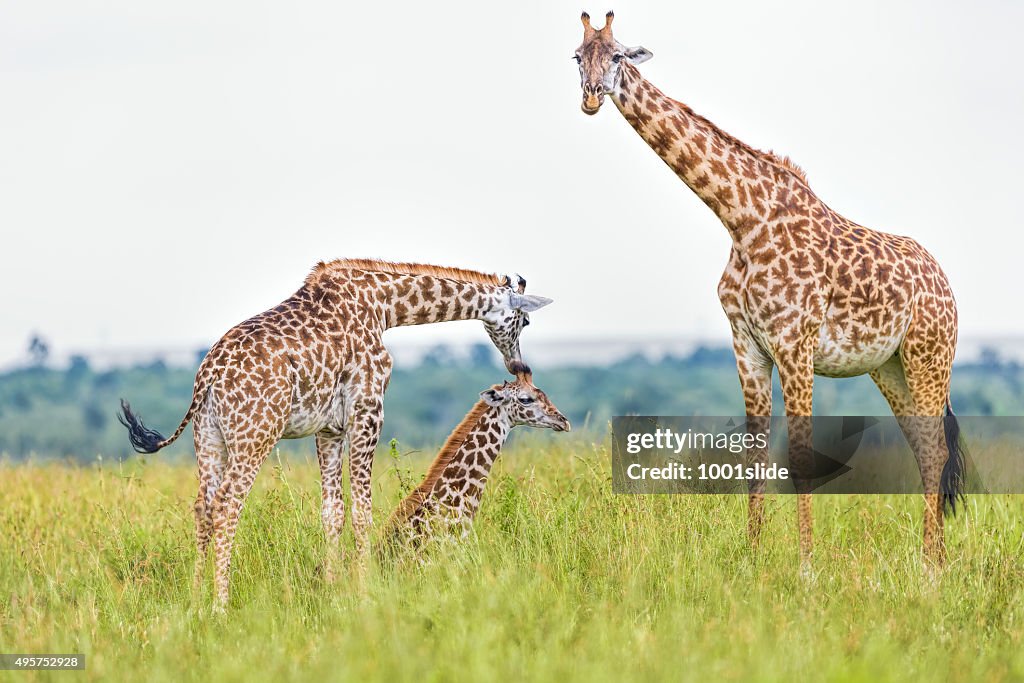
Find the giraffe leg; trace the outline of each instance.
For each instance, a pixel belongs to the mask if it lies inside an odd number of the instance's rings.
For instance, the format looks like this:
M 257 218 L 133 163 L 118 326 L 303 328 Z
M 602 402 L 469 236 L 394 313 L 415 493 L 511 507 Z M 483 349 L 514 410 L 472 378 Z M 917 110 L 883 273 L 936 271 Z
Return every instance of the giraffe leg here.
M 203 584 L 203 577 L 206 567 L 206 558 L 213 530 L 213 500 L 224 474 L 224 469 L 227 459 L 227 452 L 224 448 L 224 443 L 219 430 L 209 429 L 200 421 L 195 430 L 196 460 L 199 465 L 199 492 L 196 497 L 196 504 L 194 508 L 196 515 L 196 567 L 193 585 L 197 591 Z
M 930 567 L 940 569 L 945 561 L 945 551 L 941 486 L 941 475 L 949 455 L 946 443 L 942 416 L 949 393 L 952 353 L 947 354 L 948 362 L 935 362 L 931 356 L 920 353 L 911 336 L 911 329 L 902 351 L 906 383 L 916 409 L 916 416 L 911 418 L 918 442 L 915 452 L 925 491 L 925 505 L 923 539 L 923 554 Z
M 934 565 L 934 559 L 931 554 L 937 529 L 941 540 L 942 514 L 935 515 L 932 497 L 927 479 L 934 472 L 927 472 L 921 464 L 928 460 L 926 443 L 933 438 L 923 427 L 928 420 L 915 416 L 917 412 L 913 396 L 908 385 L 902 361 L 898 354 L 869 374 L 889 404 L 906 439 L 918 462 L 925 488 L 924 547 L 924 558 Z M 933 485 L 938 486 L 938 478 Z
M 918 428 L 918 423 L 913 417 L 916 413 L 916 409 L 912 395 L 908 386 L 902 362 L 899 355 L 895 355 L 881 366 L 869 374 L 888 403 L 907 441 L 916 457 L 921 449 L 921 442 Z
M 274 440 L 240 457 L 232 453 L 232 460 L 216 493 L 213 505 L 213 535 L 215 566 L 216 611 L 223 611 L 227 606 L 229 595 L 229 578 L 232 547 L 243 504 L 252 487 L 260 467 L 272 448 Z
M 945 553 L 942 497 L 940 492 L 942 471 L 948 456 L 941 416 L 915 416 L 907 419 L 916 436 L 914 441 L 918 447 L 914 449 L 923 483 L 925 501 L 923 527 L 923 555 L 929 569 L 941 569 L 945 561 Z
M 734 327 L 733 334 L 733 343 L 739 377 L 744 398 L 748 432 L 768 434 L 772 404 L 772 362 L 748 335 Z M 764 498 L 766 480 L 748 480 L 748 537 L 751 547 L 756 549 L 759 545 L 764 518 Z M 758 463 L 767 465 L 768 457 L 767 449 L 754 447 L 747 450 L 746 458 L 748 466 Z
M 810 490 L 813 459 L 813 439 L 811 418 L 813 401 L 813 380 L 814 376 L 813 361 L 817 336 L 806 339 L 785 352 L 778 355 L 777 361 L 788 423 L 789 458 L 797 493 L 797 504 L 801 567 L 801 573 L 805 576 L 811 576 L 812 569 L 813 531 L 812 504 Z
M 194 442 L 198 467 L 199 487 L 194 507 L 196 530 L 197 555 L 194 573 L 194 589 L 198 591 L 202 584 L 209 542 L 212 534 L 212 514 L 214 497 L 223 478 L 227 457 L 225 445 L 219 429 L 210 415 L 204 410 L 196 419 L 194 426 Z
M 327 555 L 324 565 L 324 577 L 329 582 L 333 582 L 338 568 L 341 564 L 340 538 L 344 525 L 345 512 L 342 485 L 342 476 L 345 436 L 331 433 L 323 433 L 316 436 L 316 446 L 321 478 L 322 500 L 321 515 L 327 547 Z
M 372 523 L 372 499 L 371 478 L 374 453 L 379 439 L 382 422 L 383 402 L 381 397 L 363 400 L 349 422 L 349 453 L 350 483 L 352 502 L 353 526 L 358 566 L 361 577 L 365 575 L 369 560 L 369 534 Z

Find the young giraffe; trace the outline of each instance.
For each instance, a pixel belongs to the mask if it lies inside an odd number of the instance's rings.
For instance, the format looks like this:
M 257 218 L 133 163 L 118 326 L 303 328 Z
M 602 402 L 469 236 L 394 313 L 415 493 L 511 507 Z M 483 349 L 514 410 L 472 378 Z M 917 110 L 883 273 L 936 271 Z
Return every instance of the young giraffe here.
M 570 422 L 533 383 L 530 369 L 524 365 L 516 369 L 516 381 L 493 386 L 479 394 L 481 398 L 452 432 L 430 466 L 423 482 L 399 504 L 388 522 L 380 547 L 382 553 L 406 547 L 417 547 L 435 532 L 461 528 L 465 533 L 478 510 L 489 473 L 513 427 L 523 425 L 562 432 L 571 430 Z
M 831 210 L 810 188 L 803 172 L 788 160 L 744 144 L 644 80 L 635 66 L 653 57 L 644 47 L 625 48 L 612 35 L 613 12 L 608 12 L 604 28 L 594 29 L 586 12 L 582 16 L 585 37 L 574 55 L 580 70 L 585 114 L 596 114 L 607 94 L 633 128 L 694 193 L 719 217 L 733 240 L 730 258 L 717 290 L 731 327 L 735 354 L 748 417 L 753 428 L 766 429 L 772 405 L 772 368 L 778 368 L 789 425 L 791 463 L 799 472 L 811 459 L 811 418 L 813 375 L 846 377 L 869 373 L 889 403 L 915 453 L 923 479 L 925 495 L 923 554 L 937 567 L 945 560 L 941 510 L 944 502 L 955 512 L 956 499 L 962 492 L 962 452 L 948 394 L 957 334 L 957 309 L 947 278 L 933 257 L 913 239 L 866 229 Z M 812 546 L 812 521 L 808 482 L 797 478 L 799 531 L 802 568 L 809 572 Z M 756 546 L 763 519 L 763 480 L 750 485 L 748 533 Z M 765 460 L 766 452 L 750 452 L 751 459 Z
M 370 477 L 374 452 L 382 425 L 383 395 L 389 381 L 392 363 L 381 337 L 391 327 L 467 319 L 479 319 L 510 370 L 521 361 L 519 338 L 531 312 L 551 303 L 550 299 L 525 294 L 525 279 L 513 286 L 510 278 L 462 269 L 361 259 L 343 259 L 317 265 L 296 293 L 275 307 L 232 328 L 210 350 L 197 372 L 192 402 L 176 431 L 168 439 L 143 425 L 124 400 L 121 418 L 134 449 L 148 454 L 159 450 L 179 437 L 190 420 L 194 420 L 194 437 L 200 484 L 195 506 L 197 545 L 196 584 L 201 581 L 208 543 L 213 536 L 216 573 L 216 595 L 220 608 L 227 603 L 231 547 L 243 503 L 265 458 L 278 440 L 314 435 L 322 482 L 322 520 L 328 545 L 327 575 L 330 579 L 339 554 L 339 538 L 345 522 L 342 483 L 343 447 L 348 442 L 354 535 L 360 567 L 365 565 L 368 534 L 372 518 Z

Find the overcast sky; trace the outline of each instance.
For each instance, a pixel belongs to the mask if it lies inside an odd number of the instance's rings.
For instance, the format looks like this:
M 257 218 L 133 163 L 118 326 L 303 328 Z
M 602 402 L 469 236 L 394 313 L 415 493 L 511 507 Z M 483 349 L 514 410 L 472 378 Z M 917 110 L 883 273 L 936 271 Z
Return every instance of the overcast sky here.
M 30 331 L 38 330 L 61 352 L 115 348 L 179 348 L 211 343 L 233 324 L 290 296 L 316 260 L 366 255 L 524 274 L 532 292 L 554 297 L 556 304 L 535 315 L 523 343 L 562 338 L 697 336 L 725 340 L 729 331 L 715 293 L 730 243 L 718 220 L 659 160 L 609 103 L 595 118 L 582 115 L 577 69 L 570 57 L 581 39 L 580 9 L 600 17 L 609 7 L 560 2 L 311 3 L 77 1 L 0 2 L 0 365 L 22 357 Z M 1020 199 L 1024 89 L 1020 2 L 617 2 L 615 34 L 625 44 L 646 46 L 656 56 L 640 69 L 654 84 L 752 145 L 788 154 L 807 171 L 812 188 L 836 210 L 869 227 L 911 235 L 937 255 L 958 296 L 963 338 L 1024 333 L 1020 283 L 1024 205 Z M 390 332 L 389 340 L 487 339 L 478 322 Z

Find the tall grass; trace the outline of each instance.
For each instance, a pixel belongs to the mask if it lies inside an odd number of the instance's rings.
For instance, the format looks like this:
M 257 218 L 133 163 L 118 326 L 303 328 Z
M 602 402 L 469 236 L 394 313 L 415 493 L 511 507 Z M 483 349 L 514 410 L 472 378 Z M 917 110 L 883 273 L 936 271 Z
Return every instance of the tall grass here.
M 352 575 L 326 586 L 317 569 L 323 553 L 316 464 L 269 459 L 245 508 L 234 555 L 231 608 L 224 617 L 212 617 L 210 581 L 199 594 L 192 594 L 194 470 L 152 459 L 79 467 L 54 464 L 0 465 L 0 652 L 85 652 L 88 677 L 158 680 L 463 680 L 954 680 L 1010 681 L 1024 679 L 1024 499 L 1010 496 L 973 496 L 961 516 L 947 522 L 949 565 L 936 582 L 925 579 L 920 560 L 921 500 L 916 496 L 816 496 L 816 577 L 810 582 L 798 578 L 795 500 L 781 496 L 769 500 L 764 545 L 756 555 L 747 548 L 743 496 L 617 496 L 610 493 L 610 465 L 605 446 L 570 439 L 520 439 L 507 449 L 492 478 L 472 537 L 461 545 L 437 544 L 422 561 L 372 571 L 361 589 Z M 382 453 L 374 479 L 378 528 L 402 491 L 392 460 Z M 66 679 L 75 673 L 10 673 L 11 680 Z M 421 473 L 428 459 L 422 455 L 413 465 Z

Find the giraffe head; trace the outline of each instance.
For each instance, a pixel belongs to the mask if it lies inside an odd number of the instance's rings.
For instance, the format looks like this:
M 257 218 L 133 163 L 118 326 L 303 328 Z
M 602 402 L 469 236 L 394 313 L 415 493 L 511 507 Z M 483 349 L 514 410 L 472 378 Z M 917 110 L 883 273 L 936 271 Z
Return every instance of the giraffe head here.
M 559 432 L 570 431 L 571 427 L 569 420 L 558 410 L 543 391 L 533 385 L 531 369 L 521 363 L 515 363 L 511 369 L 516 375 L 516 380 L 493 386 L 480 394 L 482 400 L 490 406 L 497 408 L 505 414 L 513 426 L 523 425 L 538 428 L 549 428 Z
M 579 66 L 583 93 L 582 110 L 589 115 L 596 114 L 602 105 L 605 94 L 613 92 L 617 85 L 622 64 L 626 62 L 636 65 L 648 60 L 654 55 L 644 47 L 626 47 L 614 39 L 611 28 L 615 13 L 609 11 L 606 15 L 606 23 L 600 30 L 591 27 L 589 14 L 584 12 L 581 17 L 584 28 L 584 40 L 573 56 Z
M 493 344 L 502 355 L 507 369 L 514 374 L 516 367 L 522 363 L 519 340 L 523 329 L 530 324 L 529 313 L 552 303 L 552 299 L 541 296 L 525 294 L 526 280 L 517 275 L 517 284 L 513 286 L 511 278 L 506 276 L 504 284 L 498 290 L 497 303 L 484 317 L 484 325 Z

